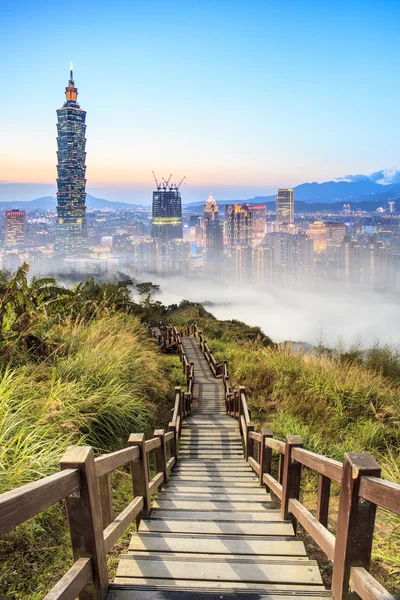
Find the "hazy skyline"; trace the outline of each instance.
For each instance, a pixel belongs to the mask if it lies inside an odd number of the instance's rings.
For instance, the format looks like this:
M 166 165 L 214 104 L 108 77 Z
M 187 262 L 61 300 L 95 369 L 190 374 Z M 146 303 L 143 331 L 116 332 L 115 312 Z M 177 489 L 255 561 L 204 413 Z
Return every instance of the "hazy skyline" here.
M 325 181 L 351 173 L 371 173 L 379 169 L 396 167 L 400 148 L 397 124 L 400 88 L 396 74 L 400 51 L 396 42 L 400 15 L 399 2 L 366 3 L 357 1 L 351 3 L 289 2 L 234 1 L 136 2 L 118 0 L 114 3 L 87 1 L 72 10 L 71 5 L 19 0 L 0 6 L 0 46 L 5 60 L 2 68 L 0 182 L 37 184 L 48 193 L 29 194 L 27 200 L 42 195 L 54 195 L 56 174 L 56 109 L 63 104 L 70 60 L 73 64 L 80 105 L 87 111 L 87 191 L 95 196 L 146 204 L 153 186 L 151 170 L 162 176 L 188 177 L 182 192 L 185 202 L 207 197 L 211 189 L 217 199 L 238 199 L 275 192 L 277 187 L 291 187 L 307 181 Z

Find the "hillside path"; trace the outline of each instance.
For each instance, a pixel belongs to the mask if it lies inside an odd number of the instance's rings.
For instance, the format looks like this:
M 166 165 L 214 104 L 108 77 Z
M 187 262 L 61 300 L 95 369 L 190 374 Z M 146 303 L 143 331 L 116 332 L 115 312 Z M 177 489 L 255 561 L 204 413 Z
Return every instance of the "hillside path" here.
M 195 338 L 191 337 L 182 340 L 188 360 L 195 364 L 195 378 L 193 412 L 184 423 L 180 445 L 179 459 L 167 483 L 154 501 L 151 516 L 142 520 L 138 532 L 132 536 L 128 553 L 121 556 L 115 581 L 110 587 L 107 600 L 204 600 L 243 598 L 266 600 L 325 600 L 332 595 L 324 589 L 317 563 L 307 557 L 303 542 L 296 536 L 291 522 L 283 520 L 264 486 L 260 488 L 258 480 L 245 460 L 237 421 L 225 414 L 223 382 L 214 378 Z

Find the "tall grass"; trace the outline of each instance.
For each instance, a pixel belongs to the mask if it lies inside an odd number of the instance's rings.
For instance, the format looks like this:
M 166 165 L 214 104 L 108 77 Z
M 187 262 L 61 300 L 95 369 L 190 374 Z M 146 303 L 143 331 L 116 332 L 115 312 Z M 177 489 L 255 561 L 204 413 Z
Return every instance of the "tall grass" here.
M 217 360 L 227 360 L 232 385 L 244 385 L 249 406 L 258 429 L 271 428 L 276 438 L 283 439 L 289 434 L 300 435 L 307 449 L 341 460 L 346 451 L 368 451 L 375 457 L 382 469 L 382 475 L 400 484 L 400 352 L 396 346 L 375 344 L 371 349 L 365 350 L 358 346 L 347 351 L 322 348 L 311 355 L 295 351 L 288 345 L 278 347 L 244 324 L 217 321 L 212 317 L 191 307 L 173 314 L 171 321 L 180 325 L 190 315 L 189 323 L 195 320 L 204 333 Z M 379 512 L 374 548 L 375 566 L 387 586 L 400 586 L 400 523 L 397 517 Z
M 100 453 L 125 447 L 130 432 L 143 432 L 149 437 L 155 428 L 168 422 L 173 395 L 172 390 L 178 376 L 179 358 L 164 357 L 149 338 L 137 317 L 119 313 L 112 315 L 95 318 L 88 322 L 67 319 L 62 323 L 49 324 L 46 334 L 52 345 L 52 352 L 41 361 L 31 360 L 20 366 L 3 365 L 0 374 L 0 493 L 57 471 L 60 458 L 70 444 L 90 444 Z M 37 600 L 64 573 L 71 559 L 67 524 L 62 505 L 51 508 L 4 537 L 0 542 L 0 598 Z

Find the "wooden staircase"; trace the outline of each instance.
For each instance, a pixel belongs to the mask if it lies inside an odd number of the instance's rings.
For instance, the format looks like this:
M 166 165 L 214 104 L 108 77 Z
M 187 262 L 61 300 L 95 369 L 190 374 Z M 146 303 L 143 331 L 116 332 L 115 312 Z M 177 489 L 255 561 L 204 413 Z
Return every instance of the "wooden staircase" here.
M 153 598 L 201 598 L 206 593 L 208 598 L 230 598 L 232 594 L 243 594 L 247 597 L 274 600 L 288 600 L 292 597 L 319 600 L 332 596 L 324 588 L 316 561 L 308 559 L 303 543 L 295 535 L 292 522 L 283 520 L 280 513 L 244 458 L 238 423 L 226 414 L 223 380 L 214 377 L 196 339 L 188 336 L 181 340 L 188 360 L 194 363 L 194 389 L 193 414 L 187 417 L 182 429 L 179 455 L 180 459 L 153 505 L 151 516 L 142 520 L 138 532 L 133 535 L 128 554 L 121 556 L 116 578 L 109 591 L 108 600 L 131 600 Z

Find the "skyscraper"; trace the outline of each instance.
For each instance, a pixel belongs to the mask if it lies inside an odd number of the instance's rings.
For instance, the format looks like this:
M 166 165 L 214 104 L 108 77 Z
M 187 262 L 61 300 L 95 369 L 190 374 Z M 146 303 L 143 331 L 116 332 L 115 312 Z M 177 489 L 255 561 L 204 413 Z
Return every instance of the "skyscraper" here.
M 219 221 L 219 210 L 218 205 L 211 192 L 208 198 L 204 207 L 203 215 L 204 223 L 215 221 Z
M 85 150 L 86 140 L 85 136 L 86 128 L 85 122 L 86 116 L 86 111 L 82 110 L 77 102 L 78 92 L 73 79 L 72 62 L 70 68 L 70 78 L 65 91 L 66 101 L 61 109 L 56 110 L 58 119 L 57 128 L 57 144 L 58 148 L 57 155 L 58 160 L 57 169 L 58 174 L 57 183 L 57 215 L 55 249 L 56 253 L 64 256 L 73 255 L 78 253 L 83 254 L 87 248 L 86 208 L 85 204 L 86 194 L 85 190 L 86 182 L 85 176 L 86 168 L 85 164 L 86 154 Z
M 250 205 L 248 208 L 252 216 L 252 245 L 255 246 L 263 242 L 266 232 L 266 205 Z
M 294 223 L 294 189 L 278 189 L 278 193 L 276 197 L 276 222 L 278 231 L 285 231 L 287 228 L 287 226 Z
M 169 184 L 169 181 L 163 180 L 163 184 L 159 183 L 155 178 L 157 190 L 153 192 L 152 213 L 152 229 L 151 238 L 165 242 L 183 238 L 182 218 L 181 195 L 179 191 L 180 184 Z
M 252 224 L 253 214 L 250 210 L 248 205 L 225 205 L 225 234 L 229 250 L 239 245 L 251 246 L 253 234 Z
M 8 211 L 5 211 L 5 246 L 15 246 L 19 245 L 24 244 L 25 240 L 26 212 L 16 209 Z

